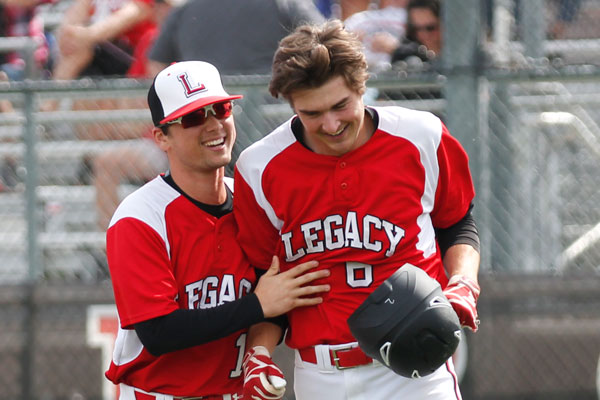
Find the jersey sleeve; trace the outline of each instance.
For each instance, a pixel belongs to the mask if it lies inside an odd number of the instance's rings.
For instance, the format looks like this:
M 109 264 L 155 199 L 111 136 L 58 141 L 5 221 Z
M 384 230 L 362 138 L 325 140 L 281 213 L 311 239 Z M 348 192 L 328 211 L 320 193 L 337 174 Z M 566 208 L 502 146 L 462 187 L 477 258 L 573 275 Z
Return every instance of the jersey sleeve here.
M 236 166 L 234 178 L 234 214 L 236 222 L 238 226 L 238 241 L 244 252 L 248 258 L 250 264 L 260 269 L 268 269 L 271 263 L 272 258 L 279 240 L 279 236 L 277 231 L 271 223 L 265 212 L 258 203 L 252 189 L 244 179 Z
M 474 198 L 475 194 L 467 156 L 466 152 L 457 139 L 451 136 L 446 126 L 442 124 L 442 132 L 441 141 L 437 151 L 439 170 L 438 183 L 435 198 L 435 206 L 431 213 L 433 224 L 436 228 L 446 228 L 456 223 L 465 216 Z
M 165 243 L 157 232 L 148 225 L 134 218 L 125 218 L 120 220 L 107 231 L 107 257 L 121 325 L 125 330 L 136 323 L 167 314 L 178 308 L 176 301 L 177 291 L 177 284 L 169 266 L 170 262 Z

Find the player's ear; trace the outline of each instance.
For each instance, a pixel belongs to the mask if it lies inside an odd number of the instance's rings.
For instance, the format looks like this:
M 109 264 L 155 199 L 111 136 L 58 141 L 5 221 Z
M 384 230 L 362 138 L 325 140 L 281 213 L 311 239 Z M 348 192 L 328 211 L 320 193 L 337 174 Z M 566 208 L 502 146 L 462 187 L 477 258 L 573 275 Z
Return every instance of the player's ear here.
M 152 130 L 152 135 L 154 140 L 158 147 L 162 149 L 163 151 L 167 151 L 168 145 L 168 129 L 167 125 L 162 127 L 153 127 Z

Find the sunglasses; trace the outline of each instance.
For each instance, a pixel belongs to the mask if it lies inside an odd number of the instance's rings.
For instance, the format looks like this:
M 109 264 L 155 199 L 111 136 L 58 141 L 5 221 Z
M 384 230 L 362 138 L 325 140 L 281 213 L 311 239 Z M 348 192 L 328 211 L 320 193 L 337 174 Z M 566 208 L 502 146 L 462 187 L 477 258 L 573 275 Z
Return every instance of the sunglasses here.
M 439 27 L 438 24 L 431 24 L 427 25 L 420 26 L 416 25 L 412 25 L 411 28 L 414 32 L 424 31 L 428 32 L 432 32 L 436 31 Z
M 165 123 L 164 125 L 169 125 L 178 123 L 182 125 L 184 129 L 203 125 L 208 120 L 210 111 L 218 119 L 224 119 L 229 117 L 232 113 L 233 105 L 232 101 L 211 104 L 173 120 Z

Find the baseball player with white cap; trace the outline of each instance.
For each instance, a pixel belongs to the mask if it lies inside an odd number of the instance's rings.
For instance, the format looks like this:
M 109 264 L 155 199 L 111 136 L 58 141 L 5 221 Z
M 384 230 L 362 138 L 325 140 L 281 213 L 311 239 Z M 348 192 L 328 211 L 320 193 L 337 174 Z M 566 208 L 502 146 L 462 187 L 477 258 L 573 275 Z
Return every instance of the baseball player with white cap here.
M 107 231 L 107 255 L 120 323 L 111 365 L 106 373 L 107 378 L 119 386 L 121 400 L 169 400 L 183 398 L 222 399 L 240 399 L 243 392 L 243 365 L 255 369 L 257 361 L 271 363 L 269 355 L 255 354 L 244 361 L 247 330 L 253 324 L 271 324 L 264 319 L 280 315 L 295 307 L 321 303 L 320 293 L 328 289 L 327 285 L 307 286 L 311 281 L 327 276 L 328 271 L 315 271 L 316 262 L 303 263 L 284 273 L 278 273 L 278 259 L 274 257 L 268 270 L 257 282 L 256 270 L 249 265 L 236 241 L 237 230 L 232 214 L 231 179 L 224 176 L 224 166 L 231 161 L 231 152 L 236 136 L 231 102 L 243 96 L 229 94 L 223 89 L 219 73 L 213 65 L 198 60 L 172 64 L 157 75 L 148 93 L 148 101 L 155 127 L 153 133 L 156 142 L 169 158 L 169 171 L 158 176 L 126 198 L 117 209 Z M 283 389 L 282 379 L 261 380 L 247 374 L 253 390 Z M 269 370 L 271 375 L 282 376 L 274 366 Z
M 429 375 L 412 378 L 399 375 L 363 352 L 348 326 L 348 318 L 379 286 L 384 289 L 375 295 L 378 301 L 397 301 L 379 296 L 386 293 L 383 283 L 404 265 L 420 268 L 438 282 L 462 326 L 476 330 L 478 322 L 476 303 L 478 297 L 479 239 L 471 209 L 475 194 L 465 151 L 439 118 L 430 113 L 397 107 L 366 106 L 363 101 L 368 73 L 361 42 L 338 21 L 332 20 L 320 25 L 302 25 L 281 41 L 273 59 L 270 93 L 286 99 L 296 114 L 264 138 L 244 150 L 236 163 L 234 215 L 238 223 L 239 242 L 253 264 L 265 264 L 274 248 L 282 261 L 282 271 L 301 261 L 318 260 L 321 268 L 328 268 L 332 274 L 321 282 L 332 285 L 319 305 L 290 310 L 286 343 L 295 350 L 294 390 L 297 400 L 399 399 L 458 400 L 461 394 L 450 359 Z M 380 319 L 374 316 L 366 322 L 374 327 Z M 279 337 L 280 332 L 273 332 L 271 347 Z

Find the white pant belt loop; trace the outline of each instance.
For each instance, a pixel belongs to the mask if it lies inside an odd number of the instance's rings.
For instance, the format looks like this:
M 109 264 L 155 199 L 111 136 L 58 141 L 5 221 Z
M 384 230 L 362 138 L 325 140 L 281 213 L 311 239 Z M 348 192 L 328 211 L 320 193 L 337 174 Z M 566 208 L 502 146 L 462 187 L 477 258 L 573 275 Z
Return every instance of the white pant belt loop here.
M 335 371 L 335 367 L 332 364 L 330 356 L 329 345 L 316 345 L 314 348 L 318 367 L 320 371 L 327 372 L 331 372 Z

